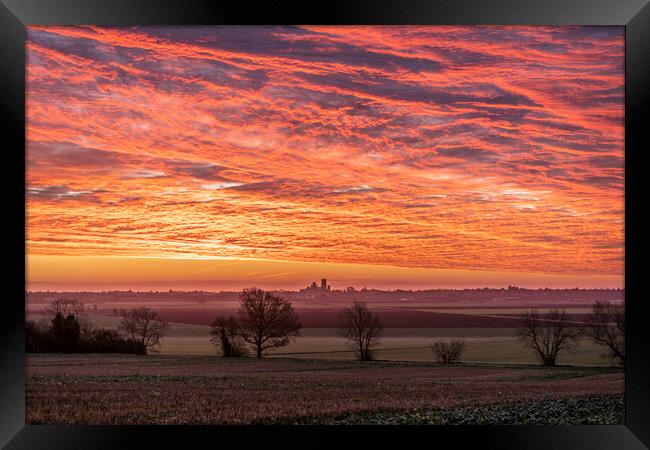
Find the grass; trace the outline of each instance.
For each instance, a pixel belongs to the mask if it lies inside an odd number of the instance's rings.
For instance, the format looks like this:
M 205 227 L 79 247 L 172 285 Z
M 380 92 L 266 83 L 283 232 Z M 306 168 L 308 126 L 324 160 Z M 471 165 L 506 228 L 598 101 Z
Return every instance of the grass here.
M 623 372 L 619 369 L 575 367 L 544 368 L 535 366 L 474 365 L 470 364 L 444 366 L 428 362 L 406 362 L 380 361 L 369 363 L 339 360 L 327 361 L 291 358 L 239 359 L 193 356 L 61 355 L 29 355 L 27 361 L 27 422 L 33 424 L 241 424 L 304 420 L 321 420 L 370 414 L 367 423 L 373 423 L 372 414 L 381 415 L 387 411 L 409 418 L 412 412 L 451 411 L 460 408 L 479 408 L 485 405 L 582 398 L 588 396 L 623 395 Z
M 465 362 L 523 364 L 533 364 L 537 362 L 534 354 L 525 352 L 521 344 L 514 335 L 498 336 L 464 336 L 458 329 L 451 331 L 447 330 L 436 335 L 442 337 L 459 337 L 466 340 L 466 349 L 461 360 Z M 344 339 L 331 335 L 313 335 L 307 329 L 292 345 L 276 349 L 268 354 L 271 356 L 316 359 L 334 359 L 351 360 L 355 359 L 354 351 L 347 346 Z M 387 329 L 387 336 L 382 338 L 377 348 L 377 358 L 382 359 L 400 361 L 433 361 L 431 346 L 436 334 L 426 335 L 400 335 Z M 206 335 L 192 336 L 169 335 L 163 339 L 160 350 L 161 354 L 172 355 L 214 355 L 218 352 L 211 342 L 206 330 Z M 586 339 L 582 339 L 575 353 L 560 355 L 559 364 L 565 364 L 591 366 L 605 366 L 616 365 L 614 361 L 603 356 L 603 349 Z M 435 331 L 437 329 L 419 329 Z
M 603 396 L 587 396 L 575 398 L 531 400 L 532 401 L 499 403 L 487 405 L 444 409 L 425 409 L 410 411 L 384 411 L 369 413 L 357 413 L 331 417 L 306 417 L 281 420 L 259 421 L 260 424 L 314 424 L 337 425 L 568 425 L 600 425 L 623 424 L 625 415 L 624 400 L 623 395 L 607 395 Z

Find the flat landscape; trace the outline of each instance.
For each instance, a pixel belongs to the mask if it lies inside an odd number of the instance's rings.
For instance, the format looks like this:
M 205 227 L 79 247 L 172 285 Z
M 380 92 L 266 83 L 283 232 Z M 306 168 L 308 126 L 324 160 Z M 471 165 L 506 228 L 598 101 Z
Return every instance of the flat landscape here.
M 526 351 L 516 336 L 516 328 L 499 326 L 495 327 L 474 327 L 469 325 L 458 327 L 414 327 L 386 328 L 384 335 L 377 347 L 377 357 L 382 360 L 399 361 L 433 361 L 431 346 L 435 339 L 450 338 L 460 338 L 466 341 L 466 349 L 463 355 L 463 362 L 480 363 L 533 364 L 537 362 L 535 355 Z M 355 353 L 338 334 L 336 328 L 303 328 L 298 338 L 291 345 L 269 351 L 269 357 L 282 357 L 318 359 L 355 360 Z M 161 341 L 159 355 L 194 356 L 205 356 L 216 355 L 218 351 L 210 340 L 209 326 L 192 323 L 170 322 L 169 332 Z M 615 366 L 616 362 L 605 356 L 605 350 L 586 339 L 581 339 L 573 352 L 560 355 L 558 363 L 565 365 L 594 366 Z M 102 313 L 89 313 L 88 318 L 95 326 L 116 329 L 122 317 Z M 463 315 L 489 319 L 483 312 L 493 313 L 492 309 L 476 311 L 467 307 Z M 218 313 L 204 313 L 204 322 L 211 321 Z M 28 317 L 37 320 L 44 320 L 47 316 L 40 314 L 33 314 Z M 169 318 L 179 320 L 185 316 L 169 316 Z M 524 311 L 511 308 L 507 311 Z
M 33 424 L 326 424 L 614 424 L 624 422 L 624 372 L 603 348 L 582 336 L 572 351 L 560 353 L 556 367 L 542 367 L 535 354 L 527 350 L 517 336 L 522 314 L 535 307 L 541 314 L 557 307 L 566 311 L 571 325 L 582 326 L 596 298 L 585 292 L 570 300 L 552 297 L 542 301 L 521 297 L 509 302 L 434 300 L 397 301 L 381 299 L 367 303 L 384 326 L 384 334 L 374 348 L 376 361 L 357 361 L 354 349 L 339 335 L 337 327 L 341 310 L 351 299 L 295 300 L 296 312 L 303 326 L 298 337 L 288 345 L 266 351 L 263 358 L 221 358 L 221 350 L 211 342 L 210 325 L 216 317 L 235 314 L 237 303 L 228 299 L 203 301 L 185 293 L 107 294 L 78 294 L 85 303 L 84 320 L 99 328 L 116 330 L 126 309 L 145 304 L 170 324 L 159 345 L 147 356 L 108 354 L 29 354 L 27 360 L 27 421 Z M 431 346 L 438 339 L 462 339 L 466 345 L 459 364 L 443 365 L 436 362 Z M 28 302 L 28 319 L 48 324 L 47 300 L 54 295 L 45 293 Z M 614 295 L 607 291 L 593 295 Z
M 27 27 L 26 69 L 25 278 L 26 421 L 31 424 L 622 424 L 624 417 L 625 311 L 625 31 L 623 27 L 303 26 L 100 27 L 81 26 Z
M 386 326 L 384 336 L 377 346 L 377 358 L 393 361 L 433 361 L 431 346 L 436 338 L 461 338 L 467 343 L 462 362 L 480 363 L 535 364 L 537 360 L 534 354 L 526 351 L 516 336 L 519 315 L 524 313 L 530 307 L 517 305 L 495 306 L 474 306 L 444 303 L 427 307 L 424 302 L 412 304 L 407 303 L 377 302 L 371 306 Z M 182 304 L 176 301 L 172 303 L 157 302 L 152 305 L 170 324 L 169 332 L 161 341 L 159 355 L 169 355 L 208 356 L 217 354 L 217 349 L 210 341 L 210 324 L 216 316 L 234 313 L 232 304 L 206 306 L 204 310 L 190 303 Z M 326 325 L 322 327 L 311 326 L 301 329 L 300 335 L 291 345 L 269 351 L 269 357 L 355 360 L 354 352 L 338 334 L 336 328 L 338 310 L 332 301 L 323 313 L 305 304 L 298 304 L 297 309 L 301 321 L 307 324 Z M 566 365 L 593 366 L 615 366 L 616 362 L 606 356 L 604 350 L 587 339 L 581 339 L 573 352 L 561 354 L 557 363 Z M 100 312 L 91 312 L 87 316 L 93 326 L 116 329 L 122 318 L 110 309 L 118 304 L 106 304 Z M 570 304 L 564 308 L 576 323 L 580 323 L 580 317 L 590 310 L 589 306 Z M 27 317 L 36 320 L 47 320 L 47 316 L 42 312 L 43 306 L 33 305 Z M 538 307 L 539 312 L 549 311 L 550 307 Z M 347 303 L 340 302 L 339 309 Z
M 377 347 L 377 358 L 392 361 L 433 361 L 431 346 L 436 338 L 462 338 L 467 346 L 462 358 L 464 362 L 479 363 L 534 364 L 538 361 L 534 354 L 526 351 L 515 335 L 516 329 L 429 328 L 425 329 L 396 329 L 388 328 Z M 336 329 L 304 329 L 294 343 L 286 347 L 270 350 L 269 357 L 282 357 L 318 359 L 355 360 L 355 355 L 344 339 L 336 335 Z M 183 328 L 175 332 L 173 325 L 170 334 L 160 345 L 160 355 L 217 355 L 217 349 L 209 340 L 209 329 Z M 606 357 L 603 349 L 586 339 L 581 339 L 574 352 L 560 355 L 558 363 L 563 364 L 585 366 L 609 366 L 616 365 L 615 361 Z M 190 331 L 198 334 L 189 334 Z
M 619 423 L 622 419 L 623 370 L 613 368 L 511 366 L 467 364 L 444 366 L 433 363 L 380 361 L 368 362 L 274 358 L 261 359 L 241 358 L 229 359 L 204 356 L 31 355 L 27 357 L 27 422 L 31 424 L 231 424 L 278 423 L 381 423 L 383 415 L 409 423 L 438 423 L 442 420 L 453 423 L 453 412 L 471 408 L 499 416 L 503 413 L 509 416 L 534 402 L 538 402 L 534 416 L 542 423 L 551 423 L 565 404 L 568 414 L 563 423 Z M 547 403 L 554 409 L 552 413 L 539 406 Z

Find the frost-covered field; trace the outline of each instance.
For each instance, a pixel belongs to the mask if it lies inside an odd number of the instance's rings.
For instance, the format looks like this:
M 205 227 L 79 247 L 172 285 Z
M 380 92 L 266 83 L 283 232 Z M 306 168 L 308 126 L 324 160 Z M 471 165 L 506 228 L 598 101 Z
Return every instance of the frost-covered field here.
M 433 363 L 333 361 L 273 358 L 263 359 L 229 359 L 195 356 L 29 355 L 27 371 L 27 423 L 118 424 L 200 424 L 297 422 L 326 423 L 333 417 L 352 414 L 364 416 L 368 414 L 408 415 L 415 411 L 446 411 L 512 402 L 584 398 L 588 396 L 621 396 L 624 388 L 623 372 L 618 369 L 486 366 L 474 365 L 442 366 Z M 568 413 L 565 421 L 572 422 Z

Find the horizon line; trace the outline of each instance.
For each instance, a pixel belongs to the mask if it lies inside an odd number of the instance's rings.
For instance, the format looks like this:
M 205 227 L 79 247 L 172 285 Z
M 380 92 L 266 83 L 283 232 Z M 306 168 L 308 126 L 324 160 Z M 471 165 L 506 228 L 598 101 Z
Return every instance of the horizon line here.
M 366 287 L 349 291 L 345 288 L 325 290 L 327 292 L 363 292 L 368 291 L 391 292 L 413 292 L 436 291 L 469 291 L 492 290 L 523 290 L 542 291 L 546 290 L 561 291 L 572 291 L 576 290 L 587 291 L 624 291 L 626 287 L 587 287 L 557 288 L 551 287 L 535 288 L 523 287 L 512 285 L 506 287 L 442 288 L 406 289 L 402 288 L 389 289 L 371 288 Z M 240 292 L 246 289 L 256 288 L 271 292 L 297 292 L 310 289 L 309 287 L 298 289 L 265 289 L 254 286 L 248 288 L 231 290 L 180 289 L 153 289 L 145 290 L 123 289 L 83 290 L 25 290 L 25 294 L 44 293 L 99 293 L 120 292 L 143 293 L 171 293 L 175 292 L 182 293 L 198 292 L 207 293 L 229 293 Z

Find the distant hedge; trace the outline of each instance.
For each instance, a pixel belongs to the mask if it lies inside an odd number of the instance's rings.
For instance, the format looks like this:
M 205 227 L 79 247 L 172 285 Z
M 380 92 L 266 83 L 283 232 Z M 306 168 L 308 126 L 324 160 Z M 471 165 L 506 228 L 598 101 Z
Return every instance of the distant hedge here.
M 97 328 L 88 330 L 82 334 L 78 319 L 73 315 L 64 316 L 57 313 L 52 319 L 50 324 L 39 324 L 32 320 L 26 321 L 26 352 L 31 353 L 113 353 L 146 354 L 145 347 L 143 343 L 122 336 L 115 330 Z

